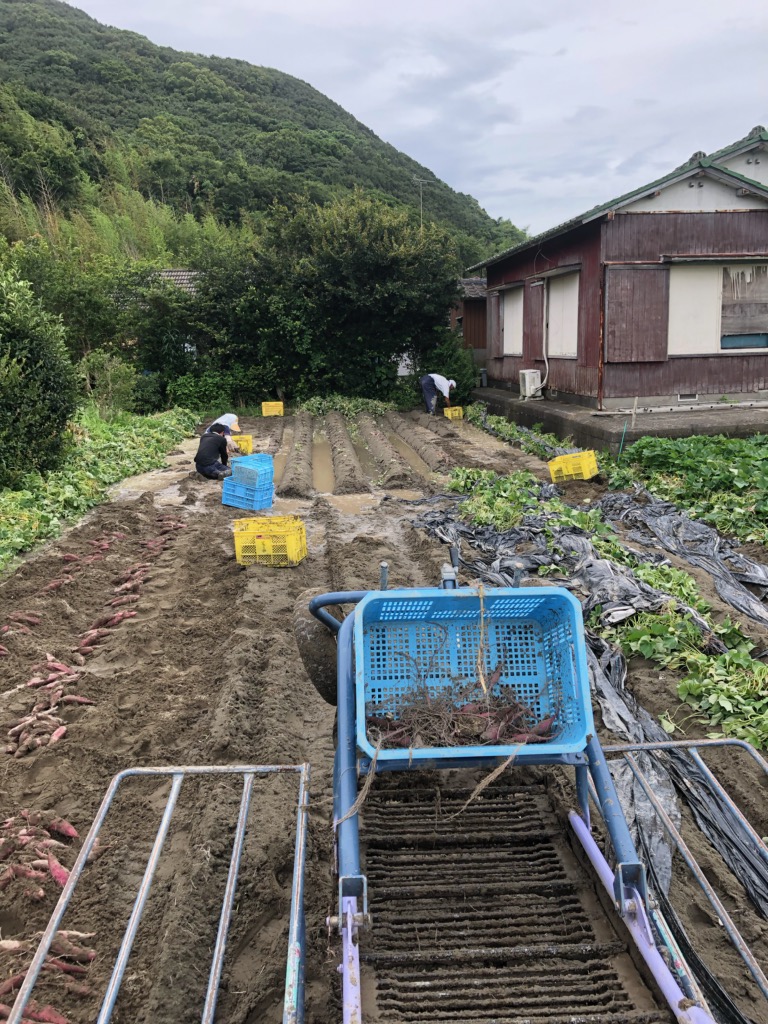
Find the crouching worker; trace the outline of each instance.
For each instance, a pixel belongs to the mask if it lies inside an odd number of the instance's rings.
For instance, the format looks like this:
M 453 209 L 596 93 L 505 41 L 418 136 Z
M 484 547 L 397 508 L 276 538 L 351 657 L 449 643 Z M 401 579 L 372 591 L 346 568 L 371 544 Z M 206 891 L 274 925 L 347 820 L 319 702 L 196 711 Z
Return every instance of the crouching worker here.
M 215 423 L 209 428 L 209 432 L 204 433 L 200 439 L 199 447 L 194 460 L 197 472 L 209 479 L 222 479 L 231 475 L 231 470 L 228 466 L 228 459 L 227 438 L 225 434 L 226 426 L 220 423 Z
M 235 414 L 225 414 L 220 416 L 208 427 L 204 433 L 208 434 L 221 431 L 213 431 L 217 427 L 224 427 L 223 432 L 226 437 L 227 448 L 230 453 L 239 454 L 240 450 L 235 437 L 232 437 L 233 433 L 240 433 L 240 428 L 238 418 Z
M 422 377 L 419 382 L 421 387 L 427 413 L 435 416 L 438 394 L 442 392 L 447 406 L 450 406 L 450 391 L 456 388 L 456 382 L 438 374 L 429 374 Z

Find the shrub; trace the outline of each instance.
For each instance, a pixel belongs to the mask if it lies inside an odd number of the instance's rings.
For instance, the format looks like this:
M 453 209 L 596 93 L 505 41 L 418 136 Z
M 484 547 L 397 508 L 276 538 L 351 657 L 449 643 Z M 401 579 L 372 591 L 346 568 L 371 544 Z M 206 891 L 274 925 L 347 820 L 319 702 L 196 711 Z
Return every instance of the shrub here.
M 124 361 L 118 356 L 101 349 L 90 353 L 81 360 L 79 367 L 83 377 L 86 394 L 93 402 L 103 418 L 107 419 L 118 412 L 132 411 L 134 404 L 134 393 L 137 377 L 135 368 Z
M 167 406 L 166 391 L 166 382 L 161 373 L 146 371 L 137 377 L 134 392 L 133 401 L 134 411 L 139 414 L 146 415 L 164 410 Z
M 228 370 L 208 369 L 198 373 L 190 373 L 177 378 L 168 384 L 168 397 L 176 405 L 197 411 L 216 409 L 224 410 L 241 408 L 269 399 L 273 392 L 275 375 L 271 367 L 243 367 L 235 365 Z
M 67 422 L 78 405 L 77 377 L 66 351 L 63 326 L 58 318 L 44 311 L 28 283 L 20 280 L 14 270 L 0 267 L 0 487 L 9 486 L 30 470 L 47 470 L 55 467 L 60 460 L 65 444 Z

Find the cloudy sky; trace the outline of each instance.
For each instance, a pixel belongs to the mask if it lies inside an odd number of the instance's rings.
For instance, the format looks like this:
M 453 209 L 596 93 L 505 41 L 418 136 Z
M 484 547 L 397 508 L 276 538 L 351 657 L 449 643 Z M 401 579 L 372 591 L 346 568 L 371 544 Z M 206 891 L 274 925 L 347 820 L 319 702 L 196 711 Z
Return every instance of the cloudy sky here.
M 270 66 L 301 78 L 332 98 L 383 138 L 421 162 L 456 190 L 474 195 L 493 217 L 502 216 L 537 232 L 671 170 L 697 150 L 711 151 L 746 134 L 755 124 L 768 124 L 768 83 L 764 60 L 768 47 L 768 4 L 763 0 L 645 0 L 642 4 L 616 0 L 513 0 L 471 4 L 457 0 L 130 0 L 76 0 L 74 4 L 104 23 L 142 33 L 158 44 Z

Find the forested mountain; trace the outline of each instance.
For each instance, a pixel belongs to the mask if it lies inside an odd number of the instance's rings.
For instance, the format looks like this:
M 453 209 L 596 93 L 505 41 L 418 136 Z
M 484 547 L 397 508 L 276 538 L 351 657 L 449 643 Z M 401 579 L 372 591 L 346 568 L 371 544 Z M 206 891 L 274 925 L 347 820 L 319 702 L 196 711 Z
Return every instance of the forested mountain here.
M 321 204 L 356 186 L 398 205 L 418 206 L 418 192 L 413 177 L 434 178 L 428 170 L 391 146 L 311 86 L 287 74 L 237 60 L 193 55 L 158 46 L 136 34 L 104 26 L 84 13 L 55 0 L 0 0 L 0 163 L 5 184 L 12 195 L 54 205 L 65 214 L 86 205 L 98 205 L 99 195 L 112 188 L 129 189 L 199 220 L 210 214 L 230 225 L 266 209 L 275 199 L 290 206 L 297 194 Z M 471 196 L 460 194 L 436 179 L 425 193 L 425 216 L 451 230 L 464 261 L 517 240 L 517 229 L 507 221 L 493 221 Z

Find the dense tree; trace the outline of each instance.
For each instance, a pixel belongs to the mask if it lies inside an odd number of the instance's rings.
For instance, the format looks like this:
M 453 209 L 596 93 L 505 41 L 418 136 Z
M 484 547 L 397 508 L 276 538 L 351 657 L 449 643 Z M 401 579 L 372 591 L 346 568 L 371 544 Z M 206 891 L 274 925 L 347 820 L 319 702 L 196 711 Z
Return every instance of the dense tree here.
M 395 380 L 398 358 L 405 353 L 420 354 L 438 342 L 435 331 L 443 325 L 456 294 L 455 250 L 449 234 L 430 224 L 421 231 L 408 214 L 356 192 L 323 206 L 303 202 L 296 210 L 275 207 L 253 249 L 231 248 L 206 269 L 199 282 L 194 345 L 199 358 L 207 364 L 269 367 L 289 394 L 303 396 L 329 388 L 351 394 L 363 394 L 389 390 Z
M 51 469 L 57 464 L 63 448 L 65 427 L 77 404 L 76 374 L 68 357 L 63 339 L 64 330 L 58 318 L 45 312 L 28 284 L 20 280 L 11 260 L 7 259 L 0 266 L 0 487 L 15 485 L 26 471 Z

